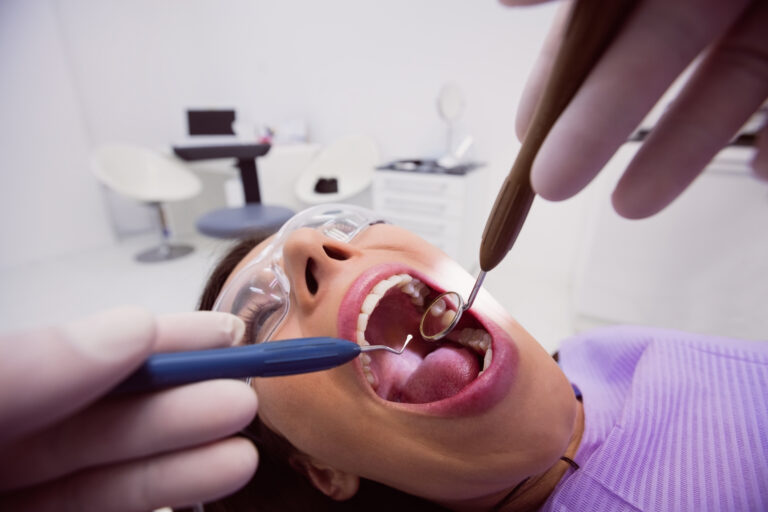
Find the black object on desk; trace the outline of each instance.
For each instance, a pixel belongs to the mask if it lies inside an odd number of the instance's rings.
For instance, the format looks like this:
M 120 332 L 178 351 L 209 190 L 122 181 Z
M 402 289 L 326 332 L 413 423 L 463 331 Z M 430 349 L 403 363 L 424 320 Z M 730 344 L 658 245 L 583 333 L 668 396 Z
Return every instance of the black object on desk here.
M 314 192 L 319 194 L 323 194 L 338 193 L 338 182 L 337 178 L 327 178 L 319 177 L 315 183 Z
M 187 110 L 187 116 L 188 134 L 193 136 L 198 135 L 234 135 L 233 124 L 236 119 L 236 114 L 235 110 L 229 109 L 218 109 L 216 110 L 205 109 L 201 110 Z

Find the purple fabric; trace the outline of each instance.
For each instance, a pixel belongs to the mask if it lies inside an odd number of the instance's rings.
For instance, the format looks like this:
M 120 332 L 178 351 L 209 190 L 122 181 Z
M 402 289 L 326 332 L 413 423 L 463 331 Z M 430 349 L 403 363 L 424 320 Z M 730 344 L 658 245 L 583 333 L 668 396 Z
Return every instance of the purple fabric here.
M 702 336 L 666 330 L 629 327 L 613 327 L 595 331 L 567 340 L 560 349 L 560 364 L 567 376 L 582 391 L 585 414 L 585 431 L 575 459 L 581 468 L 566 475 L 542 509 L 546 511 L 768 511 L 768 342 L 752 342 Z

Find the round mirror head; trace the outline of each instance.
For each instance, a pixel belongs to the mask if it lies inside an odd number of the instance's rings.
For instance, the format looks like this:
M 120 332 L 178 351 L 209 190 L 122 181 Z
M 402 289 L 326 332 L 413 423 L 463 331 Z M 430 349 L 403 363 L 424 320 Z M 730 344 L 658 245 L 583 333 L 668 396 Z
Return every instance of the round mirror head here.
M 424 339 L 436 341 L 441 339 L 453 330 L 460 318 L 463 305 L 463 301 L 460 295 L 455 292 L 446 292 L 436 297 L 423 314 L 420 325 L 420 334 Z
M 448 83 L 443 86 L 440 91 L 437 104 L 439 113 L 442 118 L 449 122 L 455 120 L 462 114 L 465 104 L 464 96 L 460 88 L 454 83 Z

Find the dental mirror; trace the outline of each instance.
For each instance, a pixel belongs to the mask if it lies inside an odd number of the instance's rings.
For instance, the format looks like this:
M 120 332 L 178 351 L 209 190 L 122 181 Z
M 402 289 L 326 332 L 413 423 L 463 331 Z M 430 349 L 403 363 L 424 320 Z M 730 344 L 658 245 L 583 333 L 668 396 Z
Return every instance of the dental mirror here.
M 444 292 L 436 297 L 425 311 L 420 322 L 420 334 L 425 340 L 437 341 L 443 338 L 457 326 L 464 312 L 471 308 L 485 278 L 485 272 L 481 271 L 466 303 L 458 293 L 454 291 Z

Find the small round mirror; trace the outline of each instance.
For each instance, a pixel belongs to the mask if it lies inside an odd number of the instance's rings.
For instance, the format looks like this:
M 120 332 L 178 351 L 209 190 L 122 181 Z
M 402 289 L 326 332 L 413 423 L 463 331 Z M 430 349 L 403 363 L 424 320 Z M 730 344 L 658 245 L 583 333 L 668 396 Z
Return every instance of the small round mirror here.
M 446 123 L 446 141 L 445 156 L 452 156 L 454 143 L 453 138 L 453 124 L 462 115 L 465 105 L 464 96 L 460 88 L 455 83 L 448 83 L 442 87 L 438 96 L 437 105 L 438 112 L 440 116 Z
M 464 96 L 460 88 L 454 83 L 447 83 L 441 89 L 438 97 L 437 106 L 440 117 L 449 123 L 457 119 L 463 112 L 465 104 Z
M 420 324 L 420 334 L 424 339 L 436 341 L 441 339 L 454 329 L 460 318 L 464 303 L 459 294 L 455 292 L 447 292 L 437 296 L 425 311 Z

